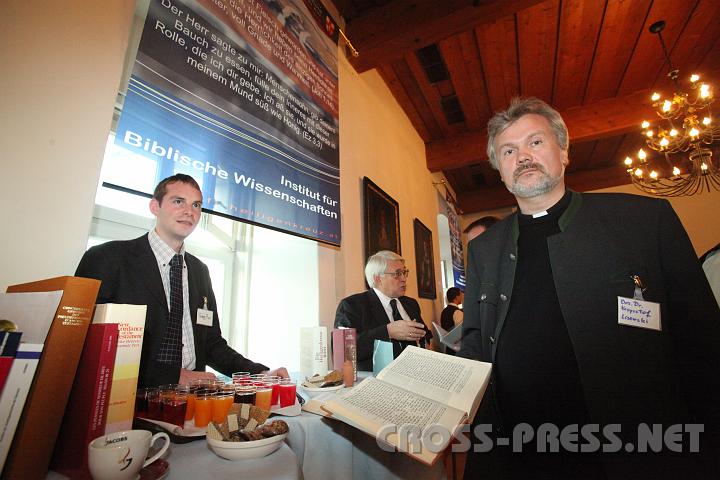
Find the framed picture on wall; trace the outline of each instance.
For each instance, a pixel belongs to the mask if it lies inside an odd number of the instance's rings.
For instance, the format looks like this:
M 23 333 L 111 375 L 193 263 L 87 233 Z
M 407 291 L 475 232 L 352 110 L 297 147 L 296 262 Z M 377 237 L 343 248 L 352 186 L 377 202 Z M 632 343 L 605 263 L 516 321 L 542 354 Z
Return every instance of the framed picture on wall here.
M 436 292 L 434 270 L 434 263 L 432 233 L 417 217 L 414 221 L 414 236 L 417 276 L 418 290 L 418 294 L 420 298 L 436 299 Z
M 365 242 L 365 259 L 381 250 L 389 250 L 401 255 L 401 249 L 399 219 L 399 204 L 367 177 L 363 177 L 363 193 L 364 213 L 363 211 Z

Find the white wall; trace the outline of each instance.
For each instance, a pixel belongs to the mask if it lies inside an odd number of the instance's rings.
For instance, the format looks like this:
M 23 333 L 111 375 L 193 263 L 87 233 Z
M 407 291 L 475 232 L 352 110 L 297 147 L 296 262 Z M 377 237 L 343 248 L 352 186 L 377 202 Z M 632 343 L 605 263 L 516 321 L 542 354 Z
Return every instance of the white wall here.
M 3 207 L 3 233 L 0 237 L 0 290 L 12 284 L 73 273 L 86 244 L 101 162 L 111 119 L 134 7 L 133 0 L 93 1 L 51 1 L 3 0 L 0 18 L 0 63 L 3 73 L 0 77 L 0 124 L 0 144 L 2 148 L 0 203 Z
M 1 104 L 2 186 L 0 198 L 7 212 L 0 244 L 3 254 L 0 264 L 0 286 L 73 273 L 86 245 L 100 167 L 129 36 L 134 7 L 133 0 L 44 2 L 5 0 L 0 18 L 0 62 L 4 72 L 0 79 Z M 361 193 L 361 178 L 366 175 L 400 203 L 402 253 L 412 271 L 407 294 L 417 296 L 413 233 L 413 218 L 418 218 L 433 232 L 437 301 L 419 300 L 425 320 L 430 321 L 440 312 L 441 302 L 437 221 L 438 209 L 431 177 L 425 165 L 425 146 L 375 70 L 358 75 L 344 58 L 339 59 L 340 90 L 340 132 L 342 227 L 342 248 L 317 244 L 318 270 L 317 323 L 331 326 L 338 299 L 364 289 L 364 264 Z

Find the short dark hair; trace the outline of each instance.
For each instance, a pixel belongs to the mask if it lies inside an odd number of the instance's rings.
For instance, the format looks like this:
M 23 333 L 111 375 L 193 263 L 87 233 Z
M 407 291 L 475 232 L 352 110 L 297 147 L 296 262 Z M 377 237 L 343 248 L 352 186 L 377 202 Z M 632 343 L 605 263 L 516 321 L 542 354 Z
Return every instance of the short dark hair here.
M 468 233 L 472 229 L 478 226 L 482 226 L 486 229 L 489 228 L 500 220 L 498 217 L 492 216 L 484 216 L 472 222 L 464 229 L 464 233 Z
M 459 288 L 455 287 L 451 287 L 447 290 L 446 294 L 446 298 L 448 303 L 453 302 L 462 292 Z
M 161 204 L 163 199 L 167 192 L 167 186 L 172 183 L 180 182 L 189 185 L 197 190 L 202 194 L 202 190 L 196 180 L 192 177 L 188 175 L 180 173 L 178 173 L 160 181 L 156 187 L 153 194 L 153 198 Z

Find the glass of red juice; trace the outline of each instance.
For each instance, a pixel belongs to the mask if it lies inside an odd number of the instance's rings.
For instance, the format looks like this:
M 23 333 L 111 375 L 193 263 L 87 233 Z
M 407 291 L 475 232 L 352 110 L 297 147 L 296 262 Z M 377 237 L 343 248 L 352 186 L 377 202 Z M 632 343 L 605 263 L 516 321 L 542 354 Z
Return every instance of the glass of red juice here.
M 188 394 L 184 392 L 164 392 L 162 396 L 162 421 L 176 425 L 182 428 L 184 426 L 188 399 Z
M 149 389 L 146 395 L 147 403 L 147 418 L 162 421 L 162 398 L 159 389 Z
M 281 380 L 279 384 L 279 394 L 280 408 L 294 405 L 296 400 L 296 382 L 291 379 L 287 378 Z

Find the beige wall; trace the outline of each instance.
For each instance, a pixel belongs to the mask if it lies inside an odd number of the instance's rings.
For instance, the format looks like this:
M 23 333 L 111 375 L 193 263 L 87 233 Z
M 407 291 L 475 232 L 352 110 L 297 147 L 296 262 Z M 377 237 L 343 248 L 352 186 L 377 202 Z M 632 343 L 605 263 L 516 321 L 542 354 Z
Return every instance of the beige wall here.
M 15 283 L 72 273 L 86 243 L 102 156 L 109 128 L 135 1 L 90 2 L 81 0 L 40 2 L 21 0 L 4 1 L 0 18 L 0 62 L 3 72 L 0 76 L 1 112 L 0 144 L 2 148 L 2 186 L 0 190 L 0 202 L 3 206 L 3 233 L 0 237 L 0 289 Z
M 7 285 L 60 275 L 72 274 L 86 244 L 100 167 L 126 51 L 135 2 L 131 0 L 47 2 L 12 0 L 3 2 L 3 14 L 0 18 L 0 61 L 4 71 L 0 78 L 1 104 L 2 186 L 0 197 L 6 213 L 0 244 L 0 287 L 3 291 Z M 376 72 L 357 74 L 343 57 L 339 63 L 341 128 L 340 132 L 342 224 L 342 249 L 317 244 L 320 278 L 318 323 L 332 326 L 338 299 L 364 289 L 361 192 L 362 177 L 366 175 L 400 203 L 402 252 L 412 271 L 408 295 L 417 296 L 412 219 L 418 218 L 433 231 L 437 291 L 440 298 L 439 254 L 437 246 L 437 204 L 430 174 L 425 167 L 424 145 Z M 420 300 L 424 318 L 431 321 L 442 304 L 438 301 Z
M 417 298 L 417 288 L 414 244 L 413 219 L 417 218 L 433 232 L 436 287 L 438 297 L 435 301 L 419 299 L 424 319 L 428 322 L 438 316 L 442 307 L 437 222 L 438 207 L 432 176 L 426 167 L 424 144 L 380 77 L 375 70 L 358 75 L 343 57 L 339 64 L 341 125 L 340 134 L 342 222 L 342 248 L 336 252 L 335 279 L 335 299 L 331 302 L 332 317 L 338 301 L 345 296 L 364 290 L 364 253 L 362 215 L 362 177 L 367 176 L 399 203 L 402 254 L 412 272 L 408 284 L 408 295 Z

